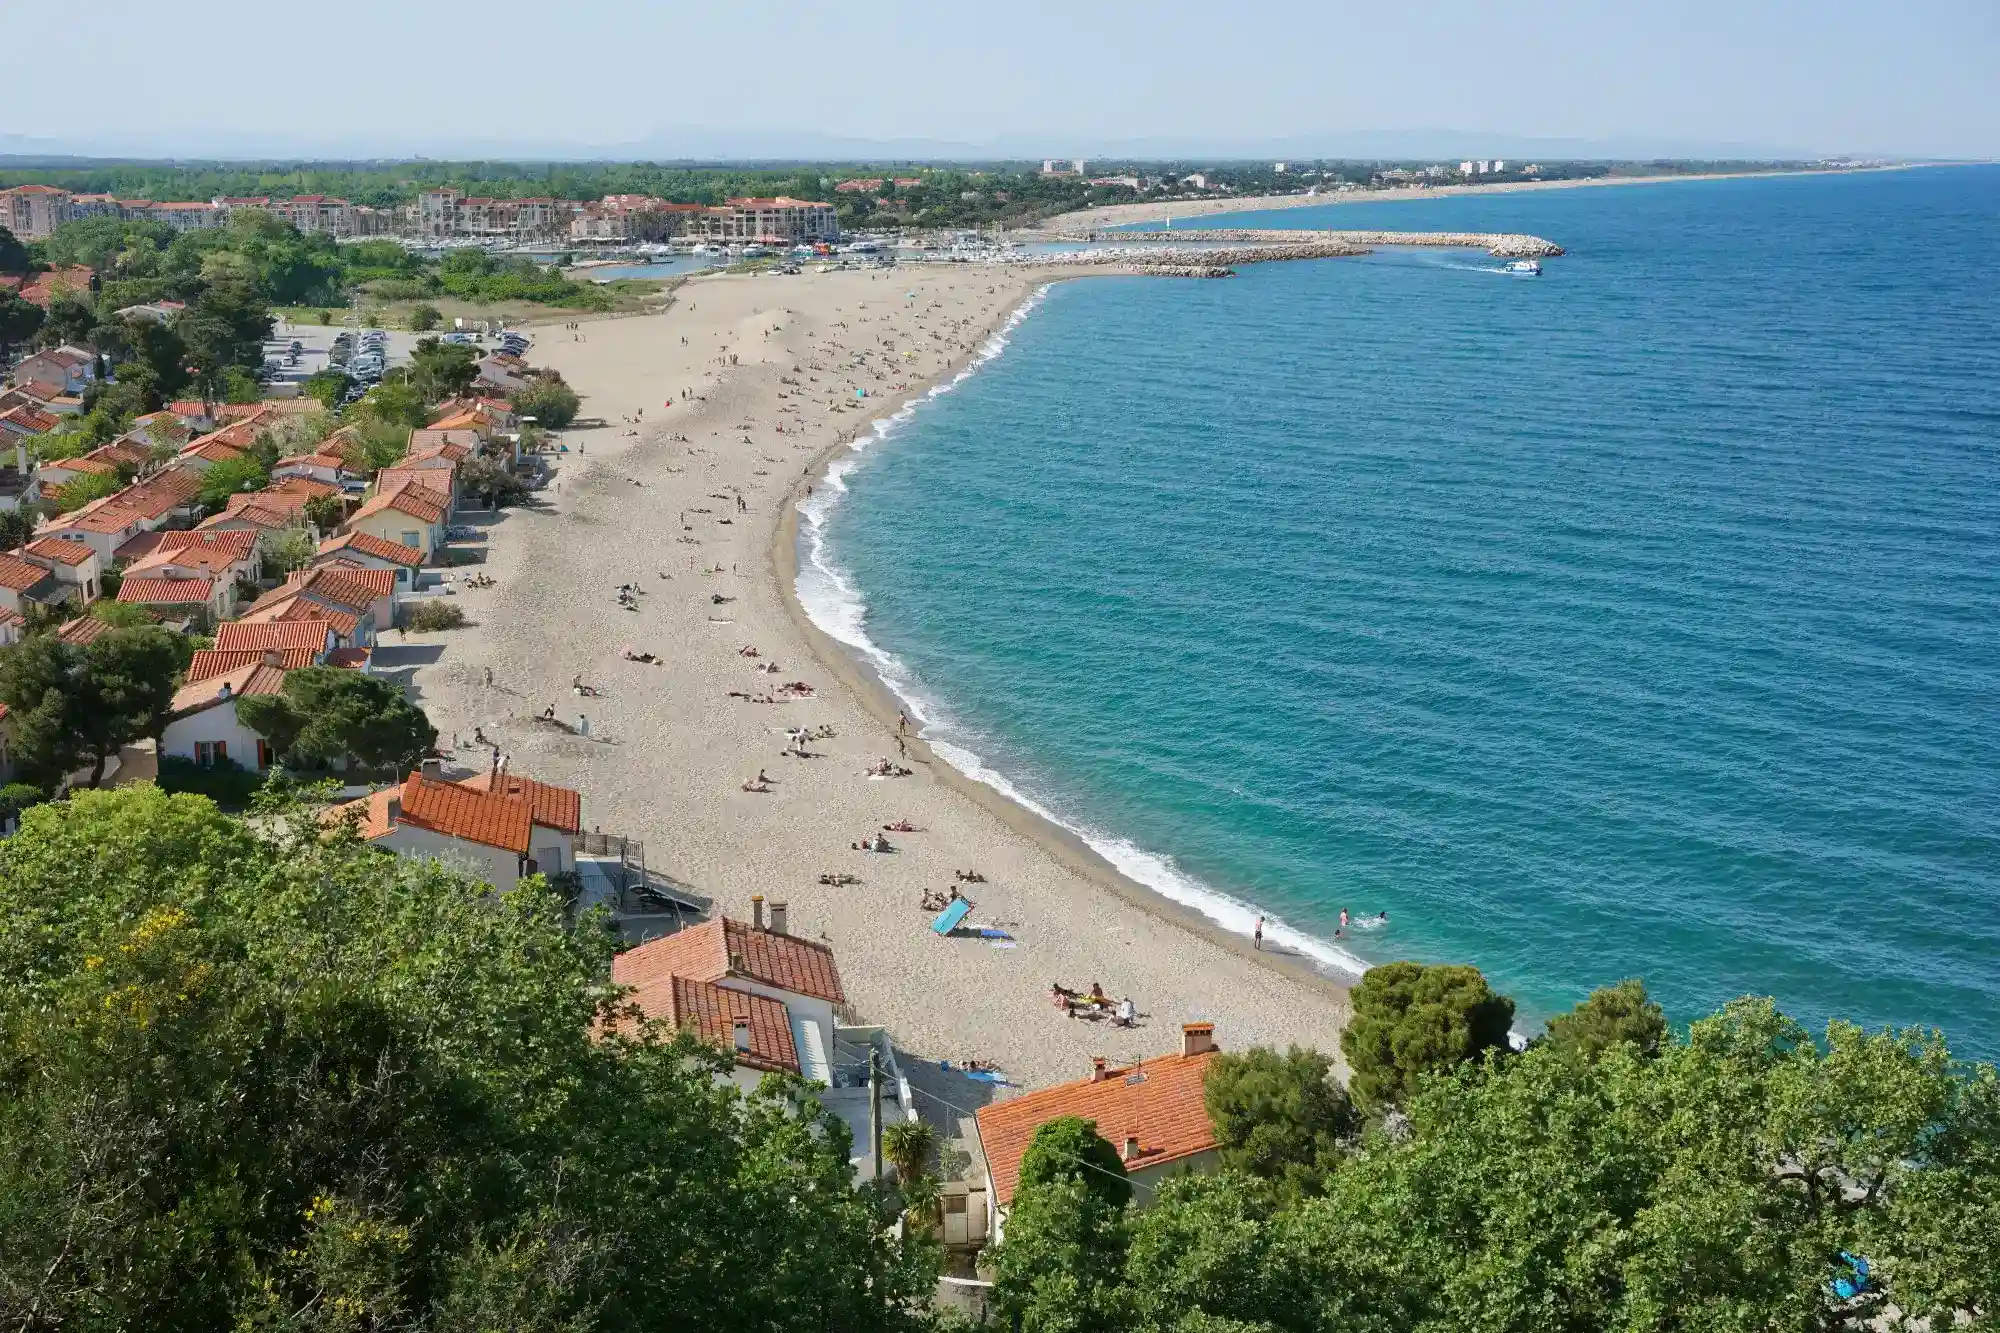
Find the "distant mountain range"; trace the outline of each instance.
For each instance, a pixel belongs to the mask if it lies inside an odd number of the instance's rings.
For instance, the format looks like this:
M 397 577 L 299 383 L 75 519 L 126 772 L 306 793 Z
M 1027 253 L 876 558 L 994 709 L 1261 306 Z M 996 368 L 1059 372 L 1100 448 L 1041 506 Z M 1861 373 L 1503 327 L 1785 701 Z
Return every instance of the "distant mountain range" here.
M 585 142 L 498 136 L 357 134 L 331 138 L 275 132 L 193 131 L 176 134 L 149 132 L 52 138 L 0 134 L 0 158 L 252 160 L 502 159 L 540 161 L 964 161 L 1037 160 L 1050 156 L 1129 160 L 1448 159 L 1479 157 L 1616 160 L 1677 159 L 1722 160 L 1799 160 L 1828 156 L 1828 150 L 1785 145 L 1643 137 L 1553 138 L 1440 129 L 1204 138 L 1166 135 L 1123 139 L 1070 132 L 1004 135 L 983 143 L 921 138 L 873 138 L 797 130 L 739 131 L 677 127 L 658 129 L 633 140 Z

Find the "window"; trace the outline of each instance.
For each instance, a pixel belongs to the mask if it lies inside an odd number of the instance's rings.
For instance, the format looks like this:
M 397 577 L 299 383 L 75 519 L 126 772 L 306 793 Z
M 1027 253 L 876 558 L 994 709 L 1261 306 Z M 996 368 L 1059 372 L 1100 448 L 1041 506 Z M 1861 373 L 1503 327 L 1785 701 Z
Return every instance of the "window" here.
M 256 743 L 257 765 L 260 770 L 269 769 L 273 756 L 269 742 L 260 737 Z
M 196 742 L 194 748 L 195 763 L 201 767 L 210 767 L 228 761 L 227 742 L 216 741 L 214 742 Z
M 417 549 L 421 549 L 421 534 L 417 531 L 404 531 L 401 535 L 402 544 Z

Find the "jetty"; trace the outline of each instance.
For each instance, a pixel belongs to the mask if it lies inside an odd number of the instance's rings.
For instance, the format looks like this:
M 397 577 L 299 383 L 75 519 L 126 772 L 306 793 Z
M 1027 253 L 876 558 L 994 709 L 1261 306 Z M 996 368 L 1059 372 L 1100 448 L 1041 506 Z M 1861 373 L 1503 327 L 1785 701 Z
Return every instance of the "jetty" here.
M 1549 258 L 1564 255 L 1563 247 L 1543 238 L 1526 234 L 1452 232 L 1410 232 L 1369 230 L 1211 229 L 1148 231 L 1095 231 L 1060 235 L 1056 239 L 1082 243 L 1114 243 L 1124 246 L 1207 246 L 1216 245 L 1297 249 L 1319 246 L 1345 246 L 1337 254 L 1361 254 L 1380 247 L 1405 247 L 1479 249 L 1499 258 Z M 1288 255 L 1283 257 L 1319 257 L 1308 255 Z

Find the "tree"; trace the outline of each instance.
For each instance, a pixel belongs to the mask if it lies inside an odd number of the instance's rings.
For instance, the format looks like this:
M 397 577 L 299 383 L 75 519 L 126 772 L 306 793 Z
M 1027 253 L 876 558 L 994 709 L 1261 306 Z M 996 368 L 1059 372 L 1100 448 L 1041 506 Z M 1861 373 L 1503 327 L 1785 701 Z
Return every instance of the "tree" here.
M 221 371 L 220 390 L 222 401 L 235 405 L 247 405 L 261 401 L 263 394 L 262 386 L 256 375 L 242 366 L 228 366 Z
M 1037 1127 L 1020 1163 L 1020 1184 L 1031 1185 L 1066 1179 L 1075 1179 L 1112 1209 L 1122 1209 L 1131 1198 L 1131 1186 L 1116 1148 L 1096 1133 L 1096 1122 L 1072 1116 L 1055 1118 Z
M 225 459 L 210 465 L 200 476 L 201 487 L 197 498 L 210 513 L 222 511 L 231 495 L 260 489 L 267 484 L 269 477 L 268 467 L 254 453 L 246 453 L 241 457 Z
M 61 291 L 49 301 L 40 332 L 40 342 L 46 347 L 88 343 L 99 320 L 94 305 L 88 293 Z
M 1073 1175 L 1019 1184 L 1008 1216 L 1004 1239 L 992 1256 L 996 1303 L 1003 1320 L 1022 1333 L 1094 1333 L 1123 1326 L 1127 1300 L 1121 1279 L 1127 1241 L 1124 1212 Z
M 124 487 L 115 474 L 92 474 L 80 475 L 57 489 L 52 498 L 58 513 L 69 513 L 93 501 L 115 493 Z M 88 436 L 78 436 L 80 443 L 85 447 L 89 446 Z
M 237 703 L 238 720 L 269 741 L 280 761 L 290 765 L 331 765 L 350 762 L 372 771 L 407 771 L 435 746 L 437 730 L 394 683 L 355 671 L 330 667 L 310 667 L 288 673 L 279 694 L 247 697 Z
M 434 305 L 418 304 L 411 309 L 408 316 L 408 327 L 413 331 L 427 331 L 437 328 L 443 319 L 441 313 Z
M 88 786 L 100 783 L 108 758 L 126 744 L 157 732 L 172 698 L 176 676 L 188 661 L 176 634 L 150 626 L 141 628 L 116 628 L 80 649 L 42 633 L 0 651 L 0 697 L 15 720 L 14 757 L 23 777 L 46 792 L 53 792 L 67 775 L 87 762 L 92 765 Z
M 142 785 L 33 808 L 0 853 L 0 1078 L 0 1303 L 23 1328 L 533 1329 L 700 1327 L 794 1333 L 837 1328 L 916 1333 L 935 1272 L 935 1250 L 892 1237 L 874 1191 L 853 1189 L 847 1130 L 795 1079 L 775 1078 L 748 1095 L 727 1082 L 728 1057 L 663 1024 L 611 1027 L 610 933 L 568 924 L 561 900 L 536 876 L 504 894 L 434 862 L 386 857 L 349 837 L 328 838 L 309 812 L 271 812 L 254 827 L 218 813 L 208 800 Z
M 270 541 L 264 548 L 264 564 L 282 576 L 307 565 L 317 553 L 317 545 L 309 532 L 299 528 L 288 528 Z
M 31 260 L 27 249 L 10 229 L 0 225 L 0 274 L 12 274 L 19 275 L 29 273 L 31 266 Z
M 480 498 L 487 507 L 495 508 L 522 503 L 530 496 L 527 486 L 504 464 L 482 455 L 466 458 L 459 466 L 456 476 L 462 493 Z
M 94 763 L 87 784 L 94 788 L 100 783 L 108 759 L 126 745 L 161 731 L 174 694 L 177 676 L 186 668 L 189 657 L 183 637 L 162 627 L 115 628 L 84 647 L 75 677 L 71 717 L 86 757 Z
M 118 368 L 118 381 L 135 385 L 145 397 L 145 411 L 156 411 L 177 397 L 189 384 L 189 376 L 186 368 L 188 349 L 178 334 L 167 324 L 150 320 L 133 320 L 126 324 L 133 360 Z
M 302 506 L 303 517 L 313 528 L 322 533 L 331 533 L 345 517 L 345 504 L 339 495 L 323 494 L 309 497 Z
M 1331 1077 L 1332 1062 L 1323 1054 L 1293 1046 L 1284 1056 L 1265 1047 L 1215 1056 L 1204 1079 L 1204 1100 L 1224 1165 L 1261 1179 L 1280 1183 L 1292 1193 L 1318 1193 L 1320 1181 L 1337 1166 L 1346 1140 L 1356 1132 L 1356 1118 L 1345 1090 Z
M 930 1168 L 938 1140 L 936 1131 L 926 1122 L 919 1120 L 903 1120 L 887 1126 L 882 1135 L 884 1157 L 895 1173 L 897 1189 L 903 1200 L 907 1225 L 927 1233 L 934 1227 L 938 1184 Z
M 0 551 L 13 551 L 33 539 L 36 525 L 34 515 L 22 506 L 0 512 Z
M 419 338 L 412 353 L 407 372 L 409 385 L 417 391 L 427 405 L 436 403 L 464 392 L 478 376 L 476 350 L 470 346 L 443 342 L 436 338 Z
M 511 396 L 510 405 L 518 415 L 534 417 L 537 425 L 544 429 L 563 429 L 574 420 L 580 407 L 580 397 L 554 371 L 546 371 L 539 374 L 525 387 Z
M 1642 980 L 1628 979 L 1613 986 L 1596 989 L 1570 1012 L 1550 1020 L 1546 1040 L 1552 1045 L 1572 1051 L 1590 1060 L 1598 1057 L 1607 1049 L 1622 1042 L 1631 1044 L 1642 1056 L 1655 1055 L 1666 1035 L 1667 1023 L 1661 1007 L 1649 999 Z
M 236 274 L 219 274 L 175 321 L 175 331 L 185 344 L 192 381 L 207 401 L 222 401 L 231 383 L 226 373 L 232 367 L 250 369 L 262 365 L 262 347 L 273 326 L 269 308 L 259 296 L 253 283 Z
M 302 390 L 306 395 L 316 399 L 329 410 L 335 409 L 354 382 L 343 370 L 330 367 L 315 373 L 302 384 Z
M 1514 1002 L 1493 992 L 1476 968 L 1461 966 L 1426 966 L 1411 962 L 1398 962 L 1371 969 L 1351 994 L 1352 1017 L 1340 1040 L 1351 1074 L 1350 1091 L 1357 1105 L 1372 1114 L 1405 1101 L 1423 1075 L 1479 1059 L 1486 1051 L 1507 1049 Z
M 409 430 L 425 426 L 429 419 L 428 408 L 420 392 L 410 384 L 385 380 L 367 393 L 353 408 L 356 416 L 403 428 L 402 439 L 406 449 Z
M 45 313 L 42 308 L 22 298 L 15 291 L 0 289 L 0 354 L 14 345 L 32 341 L 44 323 Z

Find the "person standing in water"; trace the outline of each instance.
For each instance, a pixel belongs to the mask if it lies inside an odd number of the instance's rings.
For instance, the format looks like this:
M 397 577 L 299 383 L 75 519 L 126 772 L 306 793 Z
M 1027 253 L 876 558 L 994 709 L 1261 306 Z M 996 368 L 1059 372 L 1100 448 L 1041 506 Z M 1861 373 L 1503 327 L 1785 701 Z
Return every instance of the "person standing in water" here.
M 1261 952 L 1264 926 L 1264 917 L 1260 914 L 1256 919 L 1253 934 L 1253 947 Z

